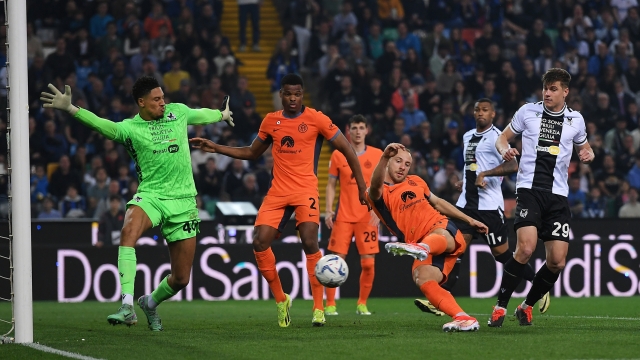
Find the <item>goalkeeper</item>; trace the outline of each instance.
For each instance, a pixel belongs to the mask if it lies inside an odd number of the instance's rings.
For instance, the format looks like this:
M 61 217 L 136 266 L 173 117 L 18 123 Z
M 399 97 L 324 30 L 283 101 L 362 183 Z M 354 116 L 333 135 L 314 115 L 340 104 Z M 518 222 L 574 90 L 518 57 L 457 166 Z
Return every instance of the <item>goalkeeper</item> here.
M 144 231 L 160 224 L 169 249 L 171 265 L 171 274 L 164 278 L 152 294 L 138 298 L 138 304 L 147 317 L 149 328 L 154 331 L 163 331 L 162 323 L 156 311 L 158 305 L 176 294 L 189 283 L 200 220 L 195 199 L 196 191 L 193 178 L 187 132 L 187 125 L 200 125 L 224 121 L 233 126 L 233 119 L 228 104 L 228 95 L 223 101 L 222 110 L 192 109 L 179 103 L 165 104 L 163 91 L 155 78 L 145 76 L 137 80 L 132 89 L 133 97 L 139 108 L 139 113 L 131 119 L 118 123 L 103 119 L 88 111 L 72 105 L 70 87 L 65 85 L 65 92 L 61 93 L 55 86 L 49 84 L 50 93 L 42 91 L 43 106 L 65 111 L 85 125 L 110 139 L 123 144 L 134 161 L 139 183 L 138 191 L 128 204 L 121 236 L 118 257 L 118 266 L 122 296 L 122 305 L 116 313 L 106 317 L 110 325 L 125 324 L 129 326 L 138 323 L 133 306 L 134 283 L 136 272 L 136 254 L 134 246 Z

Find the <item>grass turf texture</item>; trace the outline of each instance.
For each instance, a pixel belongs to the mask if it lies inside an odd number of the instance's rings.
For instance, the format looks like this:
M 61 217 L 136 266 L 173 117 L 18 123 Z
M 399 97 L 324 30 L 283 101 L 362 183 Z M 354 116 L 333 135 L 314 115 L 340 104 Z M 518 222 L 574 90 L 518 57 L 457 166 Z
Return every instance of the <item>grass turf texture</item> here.
M 485 325 L 495 300 L 462 298 L 458 301 L 467 312 L 476 314 L 481 326 L 480 331 L 473 333 L 443 333 L 441 327 L 450 319 L 420 312 L 413 304 L 413 299 L 369 299 L 368 306 L 374 315 L 360 316 L 355 314 L 356 299 L 338 299 L 339 316 L 327 317 L 327 324 L 321 328 L 311 327 L 311 301 L 294 300 L 292 310 L 292 326 L 283 329 L 278 327 L 274 301 L 168 302 L 158 308 L 166 331 L 157 333 L 147 330 L 145 314 L 136 306 L 139 322 L 137 326 L 109 326 L 105 317 L 116 310 L 119 304 L 89 302 L 76 304 L 34 303 L 34 340 L 47 346 L 92 357 L 108 359 L 128 358 L 135 359 L 263 359 L 311 358 L 318 359 L 427 358 L 637 358 L 640 354 L 640 311 L 637 297 L 627 298 L 602 297 L 577 299 L 553 297 L 549 313 L 541 315 L 534 309 L 533 327 L 520 327 L 512 315 L 520 299 L 512 300 L 503 328 L 490 328 Z M 15 344 L 0 345 L 0 359 L 57 359 L 62 357 L 41 352 Z M 0 315 L 7 315 L 8 306 L 2 303 Z M 618 317 L 626 319 L 608 319 L 604 317 Z

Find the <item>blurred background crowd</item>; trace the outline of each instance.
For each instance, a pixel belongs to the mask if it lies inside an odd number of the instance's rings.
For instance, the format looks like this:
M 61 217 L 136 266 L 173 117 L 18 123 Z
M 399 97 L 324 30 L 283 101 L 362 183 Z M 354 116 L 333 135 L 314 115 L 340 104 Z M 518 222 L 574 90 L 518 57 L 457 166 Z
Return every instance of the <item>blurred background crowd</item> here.
M 259 47 L 261 0 L 111 0 L 27 0 L 30 116 L 31 200 L 33 218 L 93 218 L 108 221 L 120 218 L 126 202 L 135 194 L 138 185 L 133 164 L 123 147 L 91 131 L 65 114 L 40 107 L 39 94 L 49 83 L 72 86 L 74 103 L 112 121 L 120 122 L 138 113 L 130 91 L 137 76 L 153 75 L 161 82 L 168 102 L 180 102 L 192 107 L 219 108 L 223 97 L 229 94 L 237 126 L 232 129 L 222 124 L 190 127 L 190 136 L 202 136 L 230 146 L 250 145 L 265 114 L 256 114 L 256 97 L 250 90 L 273 93 L 273 109 L 281 108 L 277 94 L 280 78 L 291 71 L 305 77 L 306 104 L 322 110 L 344 131 L 347 120 L 354 114 L 365 114 L 369 120 L 368 144 L 378 147 L 397 141 L 411 149 L 414 157 L 413 173 L 423 177 L 438 195 L 455 203 L 459 194 L 454 184 L 462 178 L 462 134 L 475 128 L 473 116 L 474 100 L 483 97 L 493 100 L 496 111 L 495 126 L 502 130 L 522 103 L 542 100 L 540 76 L 551 67 L 562 67 L 573 75 L 567 105 L 583 114 L 596 159 L 591 165 L 581 165 L 575 155 L 570 168 L 569 201 L 574 218 L 640 217 L 638 194 L 640 187 L 640 66 L 640 17 L 637 0 L 345 0 L 274 0 L 284 31 L 274 50 Z M 194 151 L 192 159 L 201 219 L 213 217 L 216 201 L 251 201 L 258 207 L 268 190 L 273 162 L 269 151 L 255 163 Z M 234 51 L 273 52 L 265 74 L 272 84 L 270 89 L 254 89 L 242 74 L 243 63 Z M 229 38 L 221 31 L 220 22 L 229 6 L 238 6 L 240 38 Z M 6 133 L 5 92 L 5 67 L 0 72 L 0 132 Z M 504 196 L 513 203 L 516 174 L 503 180 Z M 0 161 L 6 174 L 6 144 L 0 140 Z M 244 29 L 248 20 L 255 20 L 250 44 Z M 6 195 L 6 176 L 0 182 L 0 191 Z M 0 67 L 5 63 L 4 47 L 0 47 Z M 0 38 L 7 34 L 0 26 Z

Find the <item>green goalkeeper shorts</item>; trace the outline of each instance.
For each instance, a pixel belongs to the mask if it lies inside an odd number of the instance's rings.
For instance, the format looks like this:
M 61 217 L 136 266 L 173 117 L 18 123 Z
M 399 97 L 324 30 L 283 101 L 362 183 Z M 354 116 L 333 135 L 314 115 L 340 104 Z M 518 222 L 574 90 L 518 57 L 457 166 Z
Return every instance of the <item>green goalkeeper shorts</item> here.
M 153 226 L 162 225 L 161 230 L 163 235 L 167 242 L 171 242 L 183 240 L 196 236 L 199 232 L 199 227 L 200 221 L 196 204 L 195 197 L 191 197 L 176 199 L 159 199 L 155 196 L 147 193 L 136 193 L 134 197 L 127 204 L 127 208 L 132 205 L 139 206 L 147 215 L 151 221 Z

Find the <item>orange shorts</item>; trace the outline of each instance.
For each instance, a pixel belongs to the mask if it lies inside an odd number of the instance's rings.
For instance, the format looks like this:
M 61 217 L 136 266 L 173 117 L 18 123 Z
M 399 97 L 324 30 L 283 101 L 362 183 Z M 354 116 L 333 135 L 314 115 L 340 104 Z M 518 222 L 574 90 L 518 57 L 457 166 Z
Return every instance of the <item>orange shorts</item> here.
M 296 222 L 296 228 L 300 223 L 307 222 L 311 222 L 320 223 L 319 202 L 317 194 L 295 194 L 280 196 L 266 195 L 259 210 L 254 226 L 267 225 L 276 229 L 282 232 L 291 215 L 295 212 Z
M 353 236 L 355 236 L 356 244 L 359 255 L 369 255 L 379 253 L 378 234 L 378 227 L 371 225 L 367 222 L 351 223 L 335 221 L 331 234 L 328 249 L 333 252 L 341 254 L 347 254 Z
M 415 260 L 412 267 L 412 274 L 417 267 L 424 265 L 431 265 L 437 267 L 443 273 L 443 278 L 440 284 L 446 282 L 449 273 L 450 273 L 454 266 L 458 257 L 463 254 L 466 249 L 466 243 L 461 232 L 460 232 L 452 220 L 446 219 L 434 224 L 429 231 L 425 238 L 435 229 L 439 228 L 447 230 L 454 238 L 456 245 L 452 253 L 445 253 L 434 256 L 429 256 L 426 260 L 422 261 Z M 423 238 L 418 242 L 422 242 Z

